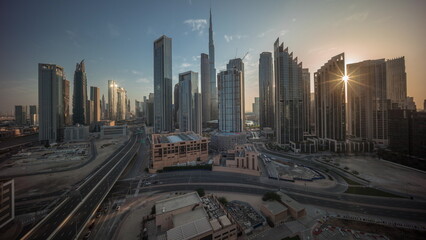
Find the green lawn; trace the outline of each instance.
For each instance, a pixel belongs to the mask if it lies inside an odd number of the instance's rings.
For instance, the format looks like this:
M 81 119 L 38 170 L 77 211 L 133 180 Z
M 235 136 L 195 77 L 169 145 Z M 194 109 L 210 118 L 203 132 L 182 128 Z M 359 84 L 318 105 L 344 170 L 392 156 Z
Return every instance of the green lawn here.
M 363 185 L 359 183 L 345 177 L 341 175 L 338 176 L 340 176 L 350 185 Z
M 365 187 L 353 187 L 349 186 L 345 193 L 355 194 L 362 195 L 376 196 L 383 197 L 391 197 L 404 198 L 404 197 L 390 193 L 379 190 L 373 188 Z

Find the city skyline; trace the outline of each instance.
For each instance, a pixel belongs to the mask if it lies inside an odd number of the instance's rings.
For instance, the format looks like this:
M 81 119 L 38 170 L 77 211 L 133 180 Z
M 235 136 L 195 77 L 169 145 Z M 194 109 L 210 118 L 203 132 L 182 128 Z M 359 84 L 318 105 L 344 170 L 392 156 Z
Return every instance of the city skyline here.
M 2 74 L 0 78 L 5 87 L 0 98 L 3 103 L 0 112 L 12 112 L 15 105 L 31 105 L 37 103 L 37 63 L 46 62 L 63 66 L 67 80 L 72 80 L 74 63 L 86 58 L 88 85 L 101 87 L 101 94 L 107 94 L 106 81 L 112 79 L 128 90 L 128 98 L 141 100 L 153 90 L 152 42 L 161 34 L 165 34 L 172 38 L 174 43 L 172 64 L 173 68 L 172 78 L 173 86 L 178 80 L 178 73 L 190 70 L 200 72 L 200 53 L 208 51 L 209 1 L 179 1 L 168 4 L 143 4 L 135 3 L 131 9 L 125 6 L 120 6 L 119 10 L 130 10 L 124 19 L 119 18 L 120 14 L 107 21 L 101 21 L 111 9 L 110 3 L 98 15 L 99 20 L 88 21 L 90 14 L 96 4 L 87 3 L 87 9 L 81 12 L 81 19 L 73 22 L 73 15 L 65 14 L 57 23 L 62 27 L 47 31 L 40 27 L 53 19 L 57 20 L 56 14 L 71 10 L 79 5 L 64 4 L 56 7 L 59 13 L 50 13 L 31 23 L 24 22 L 11 13 L 26 13 L 45 5 L 34 6 L 30 2 L 16 12 L 14 3 L 1 3 L 2 15 L 2 22 L 17 22 L 12 26 L 2 26 L 3 31 L 7 37 L 1 47 L 3 53 L 0 66 Z M 248 53 L 245 59 L 245 104 L 250 112 L 253 98 L 258 96 L 258 55 L 264 51 L 271 51 L 274 38 L 279 37 L 303 60 L 303 66 L 314 72 L 330 57 L 345 51 L 346 63 L 352 63 L 370 59 L 390 59 L 405 55 L 407 78 L 407 95 L 413 97 L 419 108 L 425 98 L 426 84 L 422 84 L 421 59 L 426 50 L 420 40 L 426 35 L 426 31 L 418 25 L 426 19 L 421 13 L 426 7 L 425 2 L 413 1 L 419 4 L 405 4 L 398 2 L 387 4 L 386 9 L 381 10 L 381 0 L 372 3 L 339 1 L 334 3 L 317 1 L 306 4 L 285 1 L 279 2 L 270 2 L 260 9 L 256 8 L 253 2 L 232 1 L 225 7 L 222 1 L 213 1 L 212 8 L 216 65 L 217 72 L 226 69 L 225 65 L 228 60 Z M 155 10 L 160 6 L 165 9 L 174 8 L 182 9 L 181 12 L 163 16 L 159 19 L 148 11 Z M 274 21 L 268 17 L 249 24 L 243 24 L 250 20 L 250 16 L 256 9 L 260 15 L 274 16 Z M 315 9 L 318 5 L 322 6 L 320 10 L 309 15 L 301 15 L 302 10 Z M 18 28 L 34 37 L 29 39 L 21 33 L 15 33 L 13 28 Z M 231 8 L 238 5 L 242 8 L 242 13 L 234 13 Z M 320 15 L 325 17 L 313 26 L 312 21 Z M 317 35 L 328 26 L 326 37 Z M 80 21 L 88 20 L 87 26 L 81 26 Z M 414 27 L 418 34 L 409 34 Z M 318 36 L 314 38 L 302 38 L 309 35 Z M 330 14 L 336 9 L 340 9 L 335 15 Z M 233 19 L 236 24 L 225 24 Z M 372 30 L 378 28 L 382 30 L 376 33 Z M 313 79 L 311 75 L 311 89 L 313 89 Z M 33 29 L 39 29 L 36 33 Z

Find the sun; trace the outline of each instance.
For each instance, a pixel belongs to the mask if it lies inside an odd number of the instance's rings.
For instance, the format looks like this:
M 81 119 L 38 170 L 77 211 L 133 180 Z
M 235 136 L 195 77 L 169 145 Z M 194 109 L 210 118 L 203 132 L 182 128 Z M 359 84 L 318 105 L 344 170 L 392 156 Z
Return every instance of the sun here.
M 348 81 L 349 77 L 346 75 L 342 77 L 342 80 L 346 82 Z

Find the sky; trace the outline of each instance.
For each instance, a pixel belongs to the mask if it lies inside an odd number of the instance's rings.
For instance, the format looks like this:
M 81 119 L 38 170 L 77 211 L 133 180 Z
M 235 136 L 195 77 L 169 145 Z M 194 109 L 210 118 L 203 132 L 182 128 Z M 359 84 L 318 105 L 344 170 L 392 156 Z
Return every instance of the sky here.
M 127 90 L 133 110 L 135 99 L 141 100 L 153 90 L 153 42 L 163 34 L 172 38 L 173 84 L 178 81 L 178 74 L 189 70 L 200 72 L 200 53 L 208 53 L 208 27 L 209 7 L 212 9 L 217 72 L 224 70 L 229 59 L 245 56 L 245 81 L 246 111 L 251 111 L 253 101 L 258 95 L 258 69 L 259 53 L 273 50 L 273 44 L 278 37 L 311 73 L 311 90 L 313 85 L 313 73 L 332 57 L 345 51 L 346 62 L 351 63 L 371 59 L 387 59 L 405 56 L 406 64 L 408 95 L 413 97 L 419 109 L 423 109 L 423 101 L 426 97 L 425 61 L 426 51 L 426 0 L 360 0 L 356 1 L 338 0 L 216 0 L 159 0 L 87 1 L 77 0 L 69 1 L 41 0 L 37 1 L 3 0 L 0 5 L 0 112 L 12 112 L 15 105 L 32 105 L 38 103 L 38 63 L 54 63 L 64 67 L 67 79 L 71 81 L 71 95 L 75 64 L 85 58 L 88 86 L 98 86 L 107 99 L 107 80 L 112 79 Z

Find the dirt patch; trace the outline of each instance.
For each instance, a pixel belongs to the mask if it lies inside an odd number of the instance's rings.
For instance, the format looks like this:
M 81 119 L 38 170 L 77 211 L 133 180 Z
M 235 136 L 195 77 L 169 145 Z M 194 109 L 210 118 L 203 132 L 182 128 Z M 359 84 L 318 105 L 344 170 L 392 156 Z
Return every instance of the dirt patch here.
M 330 218 L 323 224 L 338 227 L 346 228 L 363 232 L 369 233 L 373 233 L 381 235 L 385 235 L 387 237 L 392 240 L 408 239 L 415 240 L 423 240 L 425 236 L 426 232 L 408 229 L 394 227 L 388 226 L 351 220 L 334 218 Z

